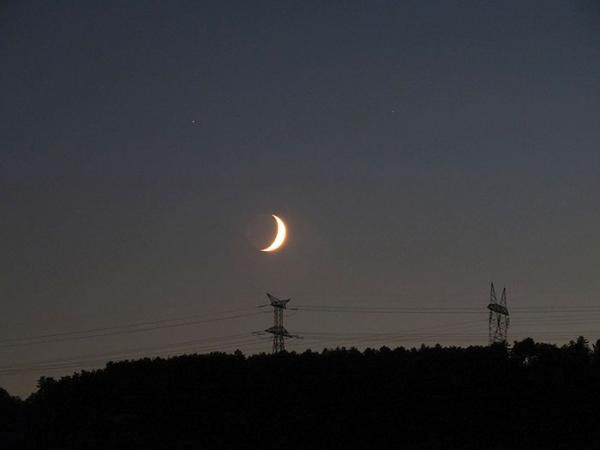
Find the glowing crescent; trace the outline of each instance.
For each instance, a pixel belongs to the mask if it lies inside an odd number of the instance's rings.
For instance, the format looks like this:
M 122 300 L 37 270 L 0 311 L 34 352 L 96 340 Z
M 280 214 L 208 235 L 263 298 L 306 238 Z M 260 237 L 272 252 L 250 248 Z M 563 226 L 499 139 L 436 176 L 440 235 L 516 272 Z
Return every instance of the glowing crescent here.
M 260 250 L 266 252 L 271 252 L 276 250 L 282 246 L 286 238 L 286 227 L 284 222 L 280 218 L 275 215 L 271 215 L 275 220 L 277 224 L 277 232 L 276 236 L 271 245 L 266 248 Z

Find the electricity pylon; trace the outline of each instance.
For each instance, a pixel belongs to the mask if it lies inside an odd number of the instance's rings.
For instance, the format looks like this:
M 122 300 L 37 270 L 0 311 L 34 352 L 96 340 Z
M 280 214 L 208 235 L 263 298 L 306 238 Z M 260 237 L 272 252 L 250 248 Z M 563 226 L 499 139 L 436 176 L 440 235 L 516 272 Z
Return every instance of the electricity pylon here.
M 490 303 L 488 304 L 489 314 L 489 344 L 491 345 L 497 343 L 507 343 L 508 330 L 510 321 L 508 307 L 507 309 L 506 288 L 503 289 L 500 301 L 498 303 L 497 299 L 494 284 L 491 282 Z
M 285 328 L 283 324 L 283 310 L 287 308 L 287 303 L 292 299 L 280 299 L 268 293 L 267 294 L 274 312 L 274 322 L 273 326 L 265 330 L 267 332 L 273 334 L 273 353 L 285 351 L 285 338 L 299 338 L 299 336 L 291 335 Z

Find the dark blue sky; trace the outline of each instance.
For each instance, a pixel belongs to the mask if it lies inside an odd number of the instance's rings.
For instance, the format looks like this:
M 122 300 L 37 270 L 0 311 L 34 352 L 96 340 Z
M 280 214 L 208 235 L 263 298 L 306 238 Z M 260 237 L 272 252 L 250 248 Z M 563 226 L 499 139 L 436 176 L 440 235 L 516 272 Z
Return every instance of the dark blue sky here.
M 254 307 L 265 300 L 264 291 L 291 297 L 298 304 L 482 307 L 479 342 L 485 342 L 488 281 L 509 286 L 509 306 L 595 305 L 600 289 L 599 265 L 600 191 L 600 8 L 596 1 L 418 1 L 64 2 L 4 1 L 0 7 L 0 204 L 0 296 L 2 303 L 0 340 Z M 29 363 L 258 330 L 269 326 L 269 315 L 212 324 L 55 343 L 0 348 L 2 367 Z M 289 330 L 378 331 L 415 329 L 458 318 L 297 314 L 289 317 Z M 275 212 L 287 220 L 291 241 L 277 256 L 260 253 L 246 239 L 246 228 L 257 215 Z M 25 371 L 0 377 L 0 384 L 18 394 L 28 393 L 41 372 Z M 560 323 L 517 323 L 515 333 L 530 334 L 555 331 Z M 573 332 L 598 328 L 597 322 L 571 325 Z M 266 342 L 253 347 L 269 350 Z

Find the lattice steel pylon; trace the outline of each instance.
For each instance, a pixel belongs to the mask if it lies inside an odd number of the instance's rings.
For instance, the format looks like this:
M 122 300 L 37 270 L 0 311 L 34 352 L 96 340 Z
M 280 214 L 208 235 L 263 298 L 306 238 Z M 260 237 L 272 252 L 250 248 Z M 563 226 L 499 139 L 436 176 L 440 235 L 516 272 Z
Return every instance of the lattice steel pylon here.
M 287 303 L 292 299 L 280 299 L 268 293 L 267 295 L 274 312 L 274 325 L 264 331 L 273 334 L 273 353 L 277 353 L 285 351 L 285 338 L 299 338 L 299 336 L 291 335 L 285 328 L 283 324 L 284 309 L 287 309 Z
M 509 312 L 507 307 L 506 288 L 503 289 L 500 301 L 497 300 L 494 284 L 491 282 L 490 303 L 488 304 L 489 314 L 489 344 L 491 345 L 497 343 L 507 343 L 508 331 L 510 321 Z

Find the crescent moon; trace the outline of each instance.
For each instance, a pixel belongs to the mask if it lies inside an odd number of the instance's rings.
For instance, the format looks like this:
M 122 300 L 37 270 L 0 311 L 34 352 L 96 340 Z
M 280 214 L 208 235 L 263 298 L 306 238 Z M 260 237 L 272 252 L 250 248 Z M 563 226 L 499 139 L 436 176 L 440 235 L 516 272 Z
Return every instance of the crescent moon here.
M 271 252 L 276 250 L 282 246 L 286 238 L 286 233 L 287 235 L 285 223 L 276 215 L 271 215 L 275 220 L 277 224 L 277 233 L 272 243 L 267 247 L 260 251 L 267 252 Z

